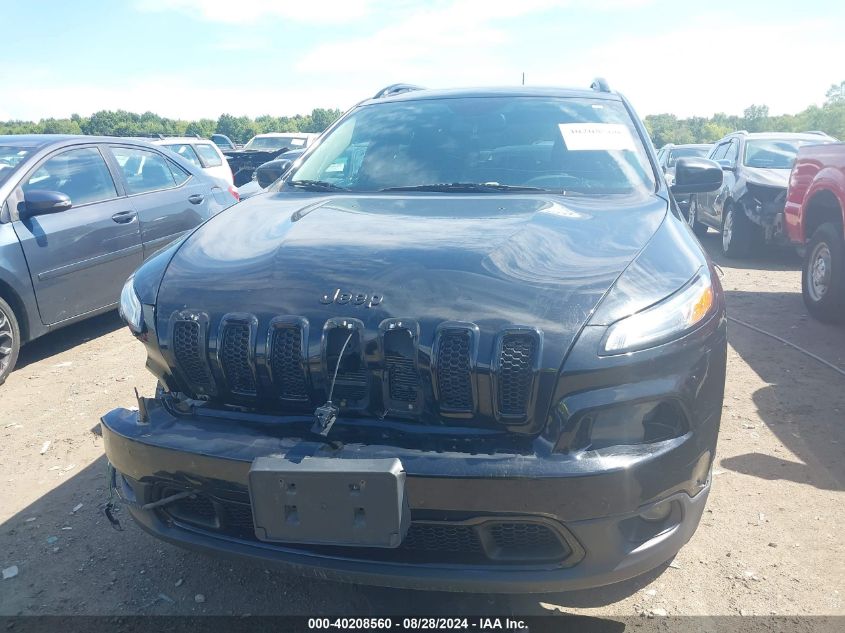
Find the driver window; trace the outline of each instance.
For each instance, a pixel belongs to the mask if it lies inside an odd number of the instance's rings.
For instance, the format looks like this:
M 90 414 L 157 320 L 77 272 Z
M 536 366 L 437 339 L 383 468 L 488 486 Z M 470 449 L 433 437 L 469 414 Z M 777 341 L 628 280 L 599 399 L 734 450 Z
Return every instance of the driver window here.
M 738 157 L 738 153 L 739 145 L 737 141 L 732 140 L 729 145 L 727 151 L 725 155 L 725 159 L 730 160 L 732 164 L 736 164 Z
M 113 179 L 103 158 L 97 148 L 89 147 L 65 151 L 50 158 L 33 173 L 22 186 L 24 193 L 35 190 L 41 190 L 61 192 L 69 197 L 74 207 L 82 205 L 117 198 L 117 193 Z

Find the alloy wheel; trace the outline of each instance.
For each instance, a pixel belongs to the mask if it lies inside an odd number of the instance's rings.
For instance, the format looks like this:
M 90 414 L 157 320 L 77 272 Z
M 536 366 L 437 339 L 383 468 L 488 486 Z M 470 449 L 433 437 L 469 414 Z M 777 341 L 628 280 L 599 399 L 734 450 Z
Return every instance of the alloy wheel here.
M 11 322 L 7 314 L 0 308 L 0 376 L 6 371 L 11 361 L 13 351 L 15 346 L 14 333 Z
M 729 208 L 725 210 L 724 224 L 722 231 L 722 241 L 723 251 L 727 252 L 730 248 L 732 238 L 733 226 L 733 210 Z
M 808 259 L 808 275 L 810 282 L 807 286 L 808 293 L 814 302 L 818 302 L 822 300 L 829 288 L 831 277 L 832 265 L 830 247 L 824 242 L 820 242 L 815 247 Z

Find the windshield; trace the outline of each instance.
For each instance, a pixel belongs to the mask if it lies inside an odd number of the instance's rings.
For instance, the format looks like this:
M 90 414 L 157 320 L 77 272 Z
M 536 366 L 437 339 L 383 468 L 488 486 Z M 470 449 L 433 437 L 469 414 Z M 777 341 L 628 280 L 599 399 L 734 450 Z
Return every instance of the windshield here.
M 678 148 L 671 150 L 668 162 L 668 167 L 674 167 L 679 158 L 688 157 L 705 157 L 709 152 L 712 146 L 706 146 L 702 147 L 696 147 Z
M 655 181 L 643 144 L 623 103 L 603 99 L 527 97 L 474 97 L 418 100 L 368 104 L 350 113 L 304 160 L 286 184 L 370 192 L 410 188 L 443 190 L 442 185 L 484 185 L 488 191 L 531 188 L 580 193 L 630 193 L 636 191 L 654 191 Z
M 799 147 L 810 144 L 819 143 L 819 141 L 798 140 L 790 139 L 768 139 L 764 140 L 749 140 L 746 145 L 743 165 L 754 168 L 785 169 L 792 169 Z
M 277 136 L 272 137 L 253 137 L 246 145 L 243 149 L 252 150 L 276 150 L 286 148 L 291 149 L 305 147 L 307 143 L 307 138 L 300 136 Z
M 16 168 L 30 152 L 32 148 L 27 148 L 12 146 L 0 146 L 0 184 L 4 183 Z

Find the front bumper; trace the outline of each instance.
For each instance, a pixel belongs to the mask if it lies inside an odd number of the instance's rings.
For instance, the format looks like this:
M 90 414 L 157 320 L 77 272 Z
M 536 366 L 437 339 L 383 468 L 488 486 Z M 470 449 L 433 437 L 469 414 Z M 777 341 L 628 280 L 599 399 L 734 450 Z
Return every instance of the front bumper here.
M 178 415 L 158 400 L 145 400 L 147 423 L 140 423 L 138 412 L 118 408 L 101 418 L 107 457 L 116 470 L 112 483 L 141 527 L 165 541 L 206 552 L 252 560 L 324 578 L 377 585 L 438 590 L 501 592 L 539 592 L 583 589 L 622 581 L 649 571 L 670 559 L 690 539 L 700 520 L 709 491 L 709 471 L 713 448 L 694 433 L 648 446 L 626 447 L 568 455 L 544 452 L 538 439 L 533 452 L 459 453 L 385 446 L 348 444 L 340 448 L 288 437 L 278 425 L 245 424 L 221 413 Z M 270 455 L 295 460 L 311 455 L 341 459 L 399 457 L 405 469 L 412 525 L 419 520 L 453 521 L 455 525 L 488 520 L 516 520 L 540 523 L 561 535 L 568 553 L 562 560 L 515 563 L 503 560 L 477 564 L 457 562 L 457 552 L 435 563 L 428 556 L 406 561 L 392 555 L 399 550 L 382 550 L 371 558 L 363 548 L 332 548 L 260 542 L 253 534 L 199 526 L 170 515 L 167 508 L 141 509 L 163 496 L 162 490 L 192 490 L 215 499 L 248 499 L 248 473 L 255 457 Z M 662 523 L 647 523 L 638 515 L 662 502 L 671 505 L 671 515 Z

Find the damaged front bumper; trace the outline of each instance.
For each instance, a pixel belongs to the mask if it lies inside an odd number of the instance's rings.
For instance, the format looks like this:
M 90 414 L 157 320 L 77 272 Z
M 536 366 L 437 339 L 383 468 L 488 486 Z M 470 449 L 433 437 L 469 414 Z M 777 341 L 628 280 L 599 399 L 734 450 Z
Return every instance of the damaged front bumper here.
M 693 433 L 655 444 L 570 454 L 551 454 L 539 439 L 528 451 L 479 453 L 440 451 L 348 443 L 340 447 L 292 437 L 281 425 L 246 423 L 234 413 L 196 409 L 188 414 L 178 413 L 159 400 L 142 400 L 142 412 L 116 408 L 101 419 L 106 453 L 116 472 L 112 484 L 141 528 L 166 541 L 205 552 L 242 558 L 326 578 L 376 585 L 453 591 L 538 592 L 582 589 L 622 581 L 649 571 L 670 559 L 692 535 L 698 525 L 707 498 L 712 448 Z M 297 462 L 310 457 L 344 460 L 398 458 L 404 467 L 411 524 L 403 543 L 397 548 L 383 548 L 270 543 L 256 538 L 249 493 L 249 472 L 255 459 L 270 456 Z M 174 495 L 177 501 L 154 505 Z
M 771 187 L 765 187 L 748 183 L 747 188 L 747 193 L 739 199 L 747 219 L 761 227 L 764 239 L 768 243 L 784 244 L 788 242 L 784 222 L 784 211 L 786 200 L 786 189 Z

